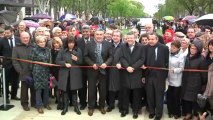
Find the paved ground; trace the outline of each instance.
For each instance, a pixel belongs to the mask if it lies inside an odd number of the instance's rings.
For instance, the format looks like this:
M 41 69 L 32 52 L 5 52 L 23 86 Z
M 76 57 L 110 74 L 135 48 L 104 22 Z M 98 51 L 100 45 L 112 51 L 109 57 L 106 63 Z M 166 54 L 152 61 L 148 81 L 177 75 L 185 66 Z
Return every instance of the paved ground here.
M 60 115 L 61 111 L 56 110 L 56 106 L 53 99 L 50 99 L 51 103 L 50 103 L 53 110 L 48 110 L 44 109 L 44 114 L 38 114 L 38 113 L 35 108 L 31 108 L 31 110 L 29 111 L 23 111 L 23 110 L 20 104 L 20 101 L 17 101 L 11 100 L 11 104 L 16 106 L 11 109 L 7 111 L 0 111 L 0 120 L 71 120 L 69 119 L 78 120 L 131 120 L 132 118 L 132 113 L 130 112 L 126 117 L 122 118 L 120 116 L 120 112 L 119 114 L 118 109 L 116 109 L 111 112 L 104 115 L 103 115 L 97 110 L 95 110 L 94 115 L 91 117 L 87 115 L 87 109 L 83 110 L 81 115 L 78 115 L 74 112 L 73 107 L 69 107 L 69 110 L 67 114 L 63 116 Z M 148 114 L 144 108 L 141 115 L 139 115 L 138 120 L 149 120 L 148 115 Z M 163 118 L 162 120 L 172 120 L 167 117 L 166 110 L 166 106 L 165 106 Z M 0 99 L 0 105 L 2 105 L 2 96 Z

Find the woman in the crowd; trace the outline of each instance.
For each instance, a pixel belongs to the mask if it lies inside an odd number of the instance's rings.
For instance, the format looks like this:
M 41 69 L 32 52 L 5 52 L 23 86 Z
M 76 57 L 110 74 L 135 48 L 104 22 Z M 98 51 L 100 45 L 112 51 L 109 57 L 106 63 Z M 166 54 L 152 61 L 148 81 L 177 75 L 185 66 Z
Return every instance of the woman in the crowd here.
M 36 91 L 36 103 L 37 111 L 40 113 L 44 113 L 43 111 L 43 107 L 48 108 L 46 109 L 51 110 L 51 108 L 48 103 L 49 95 L 49 86 L 48 81 L 50 77 L 50 71 L 49 67 L 37 64 L 32 64 L 31 66 L 33 79 L 34 81 L 34 87 Z M 47 63 L 50 63 L 51 59 L 51 51 L 46 45 L 47 40 L 45 36 L 37 36 L 35 39 L 36 44 L 34 48 L 33 48 L 30 56 L 30 60 L 35 61 Z
M 208 99 L 208 100 L 210 107 L 209 111 L 211 112 L 211 115 L 213 115 L 213 85 L 212 78 L 213 80 L 212 76 L 212 72 L 208 72 L 208 80 L 205 92 L 204 93 L 204 97 L 205 95 Z M 206 61 L 208 68 L 209 71 L 212 71 L 213 69 L 213 63 L 212 65 L 213 61 L 213 39 L 209 41 L 208 45 L 208 49 L 206 57 Z
M 79 116 L 81 113 L 78 107 L 77 98 L 77 90 L 81 88 L 82 88 L 82 75 L 81 68 L 77 67 L 71 67 L 74 66 L 78 66 L 82 64 L 82 53 L 80 49 L 76 47 L 76 42 L 74 37 L 69 37 L 67 43 L 67 47 L 59 52 L 56 59 L 56 63 L 62 66 L 59 71 L 59 80 L 58 89 L 62 91 L 62 92 L 64 107 L 63 112 L 62 110 L 61 115 L 65 115 L 68 110 L 69 100 L 68 101 L 69 97 L 68 96 L 71 91 L 72 99 L 72 103 L 74 107 L 74 110 Z
M 191 41 L 187 38 L 183 38 L 181 41 L 181 53 L 185 56 L 187 56 L 189 51 L 188 49 L 190 42 Z
M 142 34 L 139 39 L 139 42 L 143 45 L 148 45 L 148 34 Z
M 184 68 L 185 57 L 182 53 L 181 55 L 181 45 L 180 41 L 176 40 L 171 43 L 170 53 L 169 62 L 169 68 L 170 70 L 168 76 L 168 85 L 167 96 L 167 105 L 169 117 L 170 118 L 175 117 L 173 118 L 178 119 L 181 115 L 181 107 L 180 103 L 181 99 L 180 98 L 181 88 L 182 76 L 182 72 Z
M 197 103 L 197 94 L 202 93 L 202 86 L 206 84 L 207 78 L 207 74 L 204 72 L 199 72 L 185 71 L 183 72 L 182 83 L 182 89 L 181 93 L 182 103 L 183 110 L 186 115 L 184 119 L 184 120 L 188 120 L 192 118 L 193 116 L 193 120 L 198 120 L 199 118 L 198 112 L 199 108 L 198 104 Z M 206 69 L 206 65 L 204 57 L 201 54 L 201 53 L 203 49 L 203 44 L 200 40 L 196 38 L 192 43 L 189 48 L 189 52 L 186 58 L 185 65 L 184 69 L 202 69 L 200 70 Z
M 51 59 L 53 64 L 56 64 L 56 58 L 60 50 L 62 49 L 63 45 L 61 39 L 58 37 L 54 37 L 52 41 L 51 52 L 52 57 Z M 57 88 L 57 85 L 54 89 L 54 93 L 56 98 L 56 103 L 58 102 L 57 110 L 58 109 L 62 109 L 62 105 L 61 102 L 63 101 L 60 101 L 60 97 L 59 93 L 60 93 Z M 59 67 L 52 67 L 50 68 L 51 72 L 51 73 L 56 79 L 58 82 L 58 77 Z

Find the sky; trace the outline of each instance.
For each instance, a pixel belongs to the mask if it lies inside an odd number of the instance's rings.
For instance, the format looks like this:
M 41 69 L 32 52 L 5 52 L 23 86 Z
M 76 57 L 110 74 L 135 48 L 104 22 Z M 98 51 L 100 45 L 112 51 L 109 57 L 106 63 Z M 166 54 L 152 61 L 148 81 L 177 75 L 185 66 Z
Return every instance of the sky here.
M 149 13 L 147 14 L 152 15 L 156 12 L 157 12 L 158 9 L 156 7 L 159 3 L 164 4 L 165 0 L 135 0 L 141 2 L 144 6 L 145 8 L 144 9 L 145 13 Z

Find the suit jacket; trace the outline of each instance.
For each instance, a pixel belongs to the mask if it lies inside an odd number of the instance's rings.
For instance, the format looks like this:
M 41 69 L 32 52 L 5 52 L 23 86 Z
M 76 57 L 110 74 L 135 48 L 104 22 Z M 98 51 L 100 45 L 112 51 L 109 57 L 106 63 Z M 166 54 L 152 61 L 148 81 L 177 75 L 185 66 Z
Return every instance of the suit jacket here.
M 146 48 L 146 53 L 147 51 L 145 65 L 148 66 L 153 67 L 168 68 L 169 58 L 169 51 L 168 47 L 164 45 L 159 42 L 154 46 L 150 46 L 149 44 Z M 158 82 L 160 86 L 165 88 L 165 82 L 168 75 L 168 71 L 164 70 L 159 70 L 147 69 L 146 72 L 147 72 L 146 74 L 147 82 L 150 78 L 152 79 L 156 79 L 156 82 Z M 155 50 L 154 50 L 157 46 L 157 60 L 155 60 Z
M 76 41 L 77 47 L 81 49 L 82 53 L 83 55 L 84 53 L 86 45 L 90 42 L 95 40 L 90 38 L 90 41 L 89 40 L 87 44 L 86 44 L 84 38 L 81 38 Z M 83 59 L 83 65 L 86 65 L 85 61 Z
M 141 67 L 144 63 L 145 59 L 144 46 L 136 42 L 135 41 L 135 45 L 132 52 L 131 52 L 128 44 L 127 43 L 122 45 L 121 48 L 121 53 L 120 62 L 123 68 L 124 66 L 125 70 L 122 70 L 121 76 L 124 78 L 122 78 L 123 82 L 122 83 L 124 87 L 131 89 L 139 88 L 142 87 L 142 83 L 141 81 L 142 75 L 142 71 Z M 135 69 L 133 73 L 130 73 L 125 69 L 130 66 L 133 67 Z
M 95 52 L 96 47 L 96 43 L 94 39 L 93 41 L 91 41 L 87 44 L 89 45 L 86 45 L 84 53 L 84 61 L 90 66 L 94 66 L 92 65 L 97 64 L 96 62 L 96 58 L 97 56 Z M 112 57 L 110 48 L 111 48 L 109 43 L 107 41 L 103 41 L 102 44 L 102 49 L 101 53 L 103 61 L 103 63 L 107 63 L 105 64 L 110 65 L 113 59 L 113 57 Z M 91 72 L 97 71 L 96 72 L 99 70 L 95 70 L 92 68 L 88 70 L 88 75 Z
M 0 42 L 0 55 L 6 57 L 12 57 L 12 47 L 11 49 L 10 44 L 7 38 L 5 36 Z M 3 59 L 3 66 L 4 68 L 8 68 L 8 69 L 12 68 L 12 60 L 8 59 Z M 16 47 L 19 43 L 20 45 L 20 39 L 18 37 L 14 36 L 15 41 L 15 45 Z

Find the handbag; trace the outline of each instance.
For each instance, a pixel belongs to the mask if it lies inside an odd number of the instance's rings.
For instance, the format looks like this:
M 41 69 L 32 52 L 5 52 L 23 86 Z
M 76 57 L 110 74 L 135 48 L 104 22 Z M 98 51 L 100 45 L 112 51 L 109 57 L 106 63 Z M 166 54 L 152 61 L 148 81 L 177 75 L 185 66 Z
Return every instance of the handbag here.
M 50 88 L 54 88 L 54 87 L 58 86 L 58 82 L 57 82 L 55 77 L 52 75 L 50 75 L 49 82 L 49 86 Z

